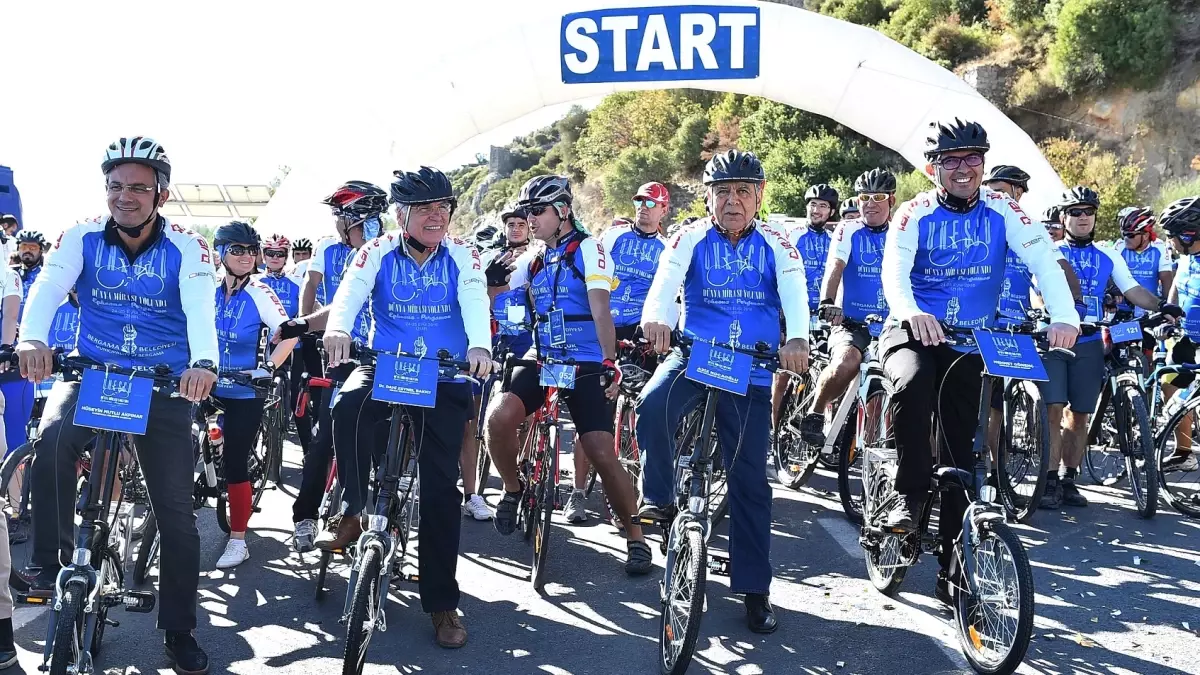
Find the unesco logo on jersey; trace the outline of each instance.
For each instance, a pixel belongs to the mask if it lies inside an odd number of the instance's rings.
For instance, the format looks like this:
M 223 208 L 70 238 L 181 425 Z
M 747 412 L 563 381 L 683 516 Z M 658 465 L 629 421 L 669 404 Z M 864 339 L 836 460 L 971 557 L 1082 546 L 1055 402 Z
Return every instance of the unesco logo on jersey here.
M 751 79 L 759 76 L 761 16 L 757 7 L 673 6 L 605 10 L 569 14 L 562 17 L 560 46 L 562 79 L 566 83 L 579 83 L 732 79 Z

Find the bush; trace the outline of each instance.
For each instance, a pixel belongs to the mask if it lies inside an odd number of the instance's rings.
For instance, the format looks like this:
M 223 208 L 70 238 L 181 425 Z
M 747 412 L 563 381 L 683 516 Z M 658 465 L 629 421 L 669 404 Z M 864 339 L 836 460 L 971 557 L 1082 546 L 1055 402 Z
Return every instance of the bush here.
M 952 68 L 982 56 L 991 50 L 996 40 L 996 36 L 979 23 L 963 27 L 952 15 L 949 19 L 939 22 L 932 27 L 924 38 L 919 52 L 947 68 Z
M 1181 178 L 1168 181 L 1163 184 L 1154 200 L 1152 205 L 1156 213 L 1160 213 L 1169 204 L 1179 199 L 1200 195 L 1200 176 L 1189 178 Z
M 1055 41 L 1049 53 L 1049 64 L 1057 84 L 1070 94 L 1087 87 L 1127 84 L 1143 88 L 1153 86 L 1169 65 L 1173 48 L 1173 30 L 1170 5 L 1166 0 L 1065 0 L 1058 15 Z
M 767 211 L 801 215 L 805 213 L 804 195 L 810 185 L 821 182 L 835 183 L 841 180 L 843 185 L 851 182 L 864 171 L 878 165 L 880 154 L 853 139 L 821 131 L 802 140 L 783 140 L 778 142 L 764 163 L 768 183 L 765 198 Z
M 1010 27 L 1022 26 L 1032 23 L 1043 15 L 1047 0 L 988 0 L 1003 25 Z M 997 25 L 994 20 L 992 24 Z
M 669 146 L 675 171 L 686 173 L 694 173 L 702 169 L 703 163 L 701 156 L 702 147 L 709 128 L 708 116 L 701 114 L 697 114 L 684 119 L 670 142 Z
M 704 112 L 699 105 L 680 94 L 665 89 L 633 92 L 618 92 L 605 97 L 601 103 L 590 112 L 586 128 L 582 132 L 576 146 L 580 165 L 588 172 L 601 173 L 627 147 L 646 147 L 667 142 L 675 133 L 684 119 Z
M 631 213 L 631 198 L 642 184 L 651 181 L 663 181 L 674 172 L 672 153 L 660 143 L 648 147 L 630 147 L 622 150 L 618 156 L 609 166 L 603 177 L 602 185 L 604 206 L 616 213 Z
M 887 20 L 889 13 L 881 0 L 828 0 L 819 5 L 816 10 L 821 13 L 845 21 L 866 26 L 872 26 Z
M 1099 194 L 1101 201 L 1096 220 L 1097 238 L 1115 238 L 1120 236 L 1115 216 L 1121 208 L 1139 203 L 1137 184 L 1144 166 L 1139 162 L 1119 159 L 1115 153 L 1100 150 L 1096 144 L 1082 142 L 1072 135 L 1067 138 L 1050 138 L 1041 144 L 1042 152 L 1068 188 L 1077 185 L 1089 186 Z
M 923 171 L 915 169 L 906 173 L 900 173 L 896 174 L 897 182 L 896 201 L 898 205 L 907 202 L 919 194 L 933 188 L 933 184 Z
M 815 133 L 824 132 L 830 125 L 827 119 L 815 114 L 774 101 L 764 101 L 755 112 L 742 119 L 738 141 L 741 149 L 753 152 L 766 161 L 775 145 L 782 141 L 803 139 Z
M 901 0 L 886 24 L 881 27 L 882 32 L 889 37 L 913 49 L 918 49 L 926 35 L 938 21 L 950 15 L 953 10 L 950 0 Z
M 1025 70 L 1020 73 L 1011 88 L 1007 101 L 1009 106 L 1032 106 L 1048 100 L 1060 91 L 1051 80 L 1051 78 L 1045 69 L 1038 70 Z

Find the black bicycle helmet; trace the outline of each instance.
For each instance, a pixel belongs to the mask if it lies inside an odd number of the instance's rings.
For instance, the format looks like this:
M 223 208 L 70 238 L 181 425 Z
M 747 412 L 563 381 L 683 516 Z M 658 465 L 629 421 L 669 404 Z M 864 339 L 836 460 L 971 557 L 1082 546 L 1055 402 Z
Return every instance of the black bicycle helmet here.
M 1155 222 L 1155 218 L 1152 209 L 1145 207 L 1127 207 L 1120 212 L 1117 218 L 1122 236 L 1152 232 Z
M 49 243 L 40 232 L 29 230 L 24 230 L 17 234 L 16 238 L 18 245 L 24 243 L 33 243 L 38 244 L 40 248 L 44 251 L 49 247 Z
M 258 245 L 259 237 L 255 229 L 247 223 L 240 221 L 231 221 L 230 223 L 223 225 L 217 229 L 214 235 L 213 244 L 217 248 L 231 244 Z
M 877 168 L 865 172 L 856 179 L 854 186 L 855 192 L 859 194 L 883 193 L 894 194 L 897 188 L 897 181 L 893 174 L 885 169 Z
M 538 205 L 559 203 L 572 204 L 573 200 L 572 190 L 567 177 L 560 175 L 541 175 L 529 179 L 522 187 L 516 201 L 516 206 L 525 207 Z
M 1061 206 L 1056 205 L 1052 205 L 1045 210 L 1041 221 L 1046 224 L 1060 225 Z
M 946 152 L 965 150 L 974 150 L 985 153 L 991 149 L 986 130 L 977 122 L 963 121 L 955 117 L 952 121 L 930 122 L 931 135 L 927 139 L 924 153 L 927 159 L 931 160 Z
M 805 195 L 805 204 L 815 199 L 826 201 L 832 208 L 836 208 L 840 201 L 839 195 L 836 189 L 826 183 L 822 183 L 811 186 L 807 191 Z
M 394 203 L 408 205 L 425 204 L 444 201 L 450 201 L 452 210 L 457 207 L 457 199 L 454 195 L 450 180 L 441 170 L 423 165 L 417 172 L 406 172 L 399 170 L 393 172 L 397 180 L 390 185 L 391 198 Z
M 387 195 L 381 188 L 365 181 L 352 180 L 345 183 L 321 202 L 328 205 L 333 209 L 334 215 L 366 218 L 380 214 L 387 209 Z
M 984 178 L 983 183 L 986 184 L 993 182 L 1005 182 L 1021 188 L 1027 190 L 1030 177 L 1026 172 L 1015 166 L 1007 165 L 997 165 L 991 169 L 988 175 Z
M 1100 199 L 1098 194 L 1090 188 L 1085 186 L 1077 186 L 1064 193 L 1059 206 L 1063 209 L 1078 205 L 1085 205 L 1095 207 L 1100 207 Z
M 524 220 L 528 218 L 528 214 L 524 208 L 513 203 L 507 205 L 500 215 L 500 221 L 505 224 L 509 218 L 518 218 Z
M 11 214 L 0 214 L 0 225 L 9 224 L 15 225 L 19 224 L 17 219 L 15 215 Z
M 1165 231 L 1173 236 L 1177 236 L 1181 234 L 1192 235 L 1200 234 L 1200 196 L 1192 196 L 1175 201 L 1165 207 L 1159 216 L 1158 221 Z
M 848 217 L 856 216 L 860 214 L 859 206 L 855 198 L 848 198 L 842 202 L 840 209 L 840 218 L 845 219 Z
M 710 185 L 723 182 L 744 182 L 761 183 L 765 182 L 765 174 L 761 163 L 754 153 L 731 149 L 724 153 L 714 155 L 709 161 L 705 167 L 702 180 L 705 185 Z
M 474 232 L 474 237 L 477 248 L 484 249 L 490 248 L 495 238 L 499 231 L 495 225 L 487 225 L 480 228 Z
M 299 238 L 293 243 L 292 248 L 293 251 L 313 251 L 313 244 L 308 238 Z

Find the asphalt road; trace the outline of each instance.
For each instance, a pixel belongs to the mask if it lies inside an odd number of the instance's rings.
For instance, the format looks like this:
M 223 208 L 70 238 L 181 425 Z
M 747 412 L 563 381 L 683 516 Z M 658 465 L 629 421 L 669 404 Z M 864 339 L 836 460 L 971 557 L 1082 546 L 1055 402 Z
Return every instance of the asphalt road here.
M 597 516 L 604 507 L 598 493 L 590 499 L 591 520 L 578 527 L 559 522 L 553 533 L 547 595 L 536 595 L 528 582 L 530 550 L 519 536 L 500 537 L 489 523 L 464 521 L 458 578 L 463 592 L 461 608 L 470 639 L 465 649 L 448 651 L 435 646 L 429 618 L 421 612 L 414 585 L 395 586 L 387 609 L 388 629 L 372 641 L 368 673 L 657 673 L 658 587 L 661 573 L 633 580 L 623 575 L 624 540 Z M 886 598 L 869 587 L 855 529 L 843 517 L 830 475 L 817 473 L 808 489 L 796 492 L 775 485 L 772 598 L 782 626 L 773 636 L 757 636 L 746 630 L 741 600 L 728 592 L 727 578 L 712 577 L 693 673 L 954 673 L 967 671 L 947 612 L 932 597 L 936 561 L 926 556 L 909 574 L 896 598 Z M 1120 489 L 1085 486 L 1091 508 L 1035 514 L 1033 527 L 1019 527 L 1034 566 L 1037 614 L 1035 633 L 1022 673 L 1200 673 L 1200 521 L 1190 521 L 1165 507 L 1153 521 L 1142 521 Z M 314 596 L 315 553 L 301 558 L 290 549 L 292 487 L 266 494 L 262 511 L 251 520 L 251 560 L 229 573 L 213 570 L 225 542 L 210 508 L 199 513 L 203 550 L 198 637 L 211 658 L 211 673 L 309 675 L 340 672 L 344 630 L 338 622 L 346 589 L 346 566 L 338 565 L 323 601 Z M 108 673 L 169 673 L 153 616 L 112 612 L 122 625 L 108 630 L 98 665 Z M 22 607 L 16 616 L 20 666 L 8 672 L 37 673 L 48 614 Z M 285 483 L 298 484 L 299 450 L 289 444 L 285 464 Z M 723 526 L 714 538 L 714 549 L 727 545 Z M 493 478 L 489 501 L 495 502 L 498 479 Z

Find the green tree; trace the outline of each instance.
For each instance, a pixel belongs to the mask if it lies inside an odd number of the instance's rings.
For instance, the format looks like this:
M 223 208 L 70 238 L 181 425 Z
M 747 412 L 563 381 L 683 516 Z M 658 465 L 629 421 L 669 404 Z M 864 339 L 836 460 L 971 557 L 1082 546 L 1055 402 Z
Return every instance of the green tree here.
M 861 25 L 872 26 L 885 21 L 890 14 L 881 0 L 826 0 L 817 6 L 817 12 L 845 21 Z
M 604 205 L 614 213 L 631 213 L 631 198 L 642 184 L 651 181 L 663 181 L 665 176 L 670 175 L 674 168 L 672 152 L 659 143 L 648 147 L 626 147 L 611 164 L 604 175 L 602 183 Z
M 741 149 L 753 152 L 765 160 L 779 143 L 789 140 L 798 140 L 823 131 L 832 126 L 826 118 L 778 102 L 766 100 L 754 112 L 742 119 L 740 130 L 739 143 Z
M 674 170 L 686 174 L 694 173 L 702 169 L 703 163 L 701 156 L 702 145 L 709 129 L 708 117 L 702 113 L 693 115 L 683 120 L 669 144 Z
M 1067 186 L 1084 185 L 1098 192 L 1101 202 L 1096 219 L 1097 238 L 1110 239 L 1119 236 L 1116 214 L 1123 207 L 1141 203 L 1137 186 L 1144 164 L 1131 160 L 1122 160 L 1113 152 L 1101 151 L 1096 144 L 1083 142 L 1073 136 L 1065 138 L 1049 138 L 1041 144 L 1043 154 Z
M 953 8 L 950 0 L 901 0 L 887 22 L 881 26 L 881 32 L 899 42 L 914 49 L 919 49 L 926 35 L 938 21 L 950 15 Z
M 588 173 L 599 173 L 627 147 L 646 147 L 667 141 L 673 136 L 684 119 L 703 112 L 699 105 L 688 99 L 665 90 L 621 92 L 609 95 L 589 114 L 587 128 L 582 132 L 577 145 L 580 166 Z
M 1057 84 L 1070 94 L 1087 87 L 1125 84 L 1145 88 L 1155 84 L 1169 65 L 1173 51 L 1174 28 L 1170 4 L 1165 0 L 1065 0 L 1058 15 L 1055 39 L 1049 53 L 1049 66 Z

